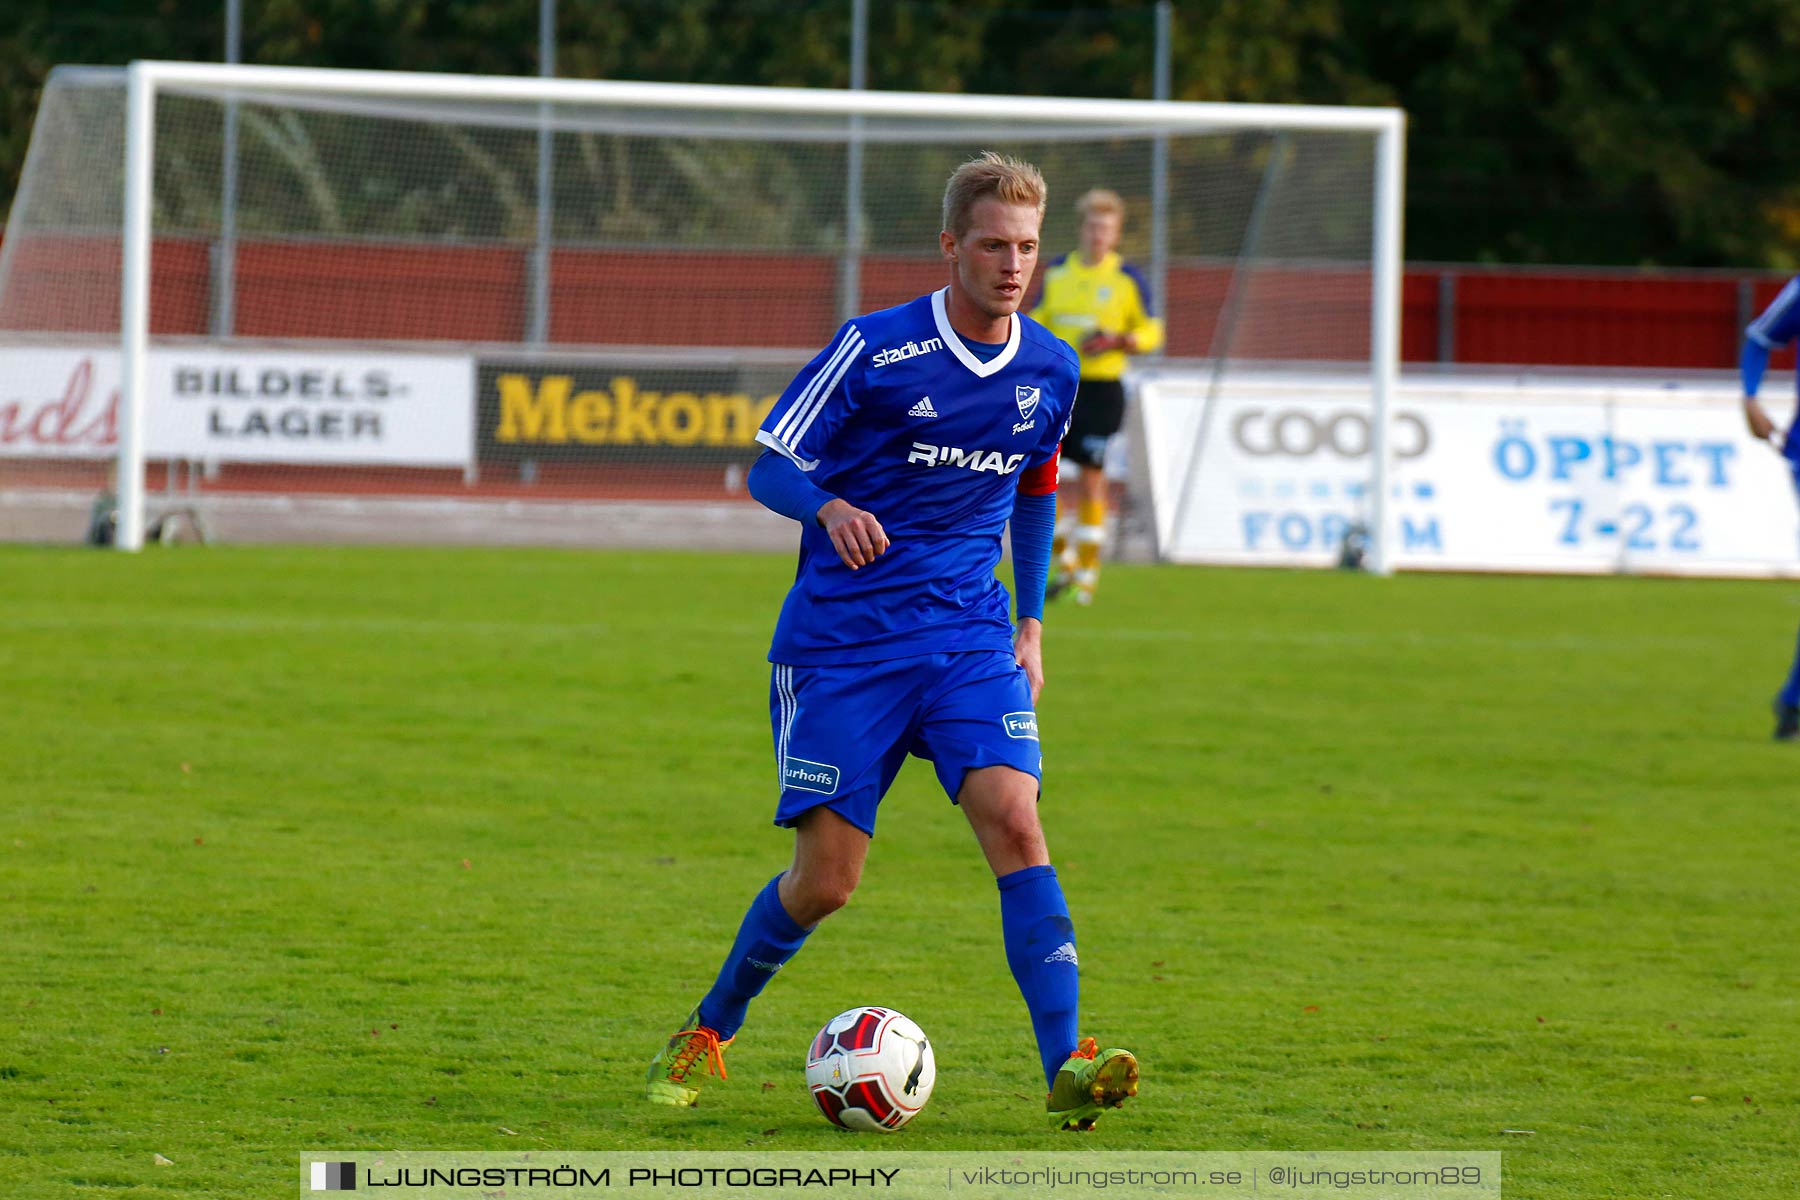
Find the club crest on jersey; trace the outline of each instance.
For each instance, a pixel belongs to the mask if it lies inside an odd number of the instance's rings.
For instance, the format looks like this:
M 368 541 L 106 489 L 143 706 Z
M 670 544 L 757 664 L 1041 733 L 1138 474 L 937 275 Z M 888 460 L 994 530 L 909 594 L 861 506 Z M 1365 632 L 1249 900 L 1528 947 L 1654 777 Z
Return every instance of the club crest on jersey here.
M 910 340 L 900 347 L 882 350 L 876 353 L 871 360 L 873 368 L 880 368 L 895 363 L 944 349 L 944 341 L 940 338 L 930 338 L 923 342 Z
M 1040 388 L 1017 385 L 1015 389 L 1015 399 L 1022 418 L 1029 419 L 1035 411 L 1040 401 Z
M 958 447 L 940 446 L 914 442 L 906 461 L 930 467 L 948 466 L 961 467 L 973 471 L 1007 475 L 1016 471 L 1026 456 L 1021 453 L 1006 455 L 999 451 L 970 450 Z

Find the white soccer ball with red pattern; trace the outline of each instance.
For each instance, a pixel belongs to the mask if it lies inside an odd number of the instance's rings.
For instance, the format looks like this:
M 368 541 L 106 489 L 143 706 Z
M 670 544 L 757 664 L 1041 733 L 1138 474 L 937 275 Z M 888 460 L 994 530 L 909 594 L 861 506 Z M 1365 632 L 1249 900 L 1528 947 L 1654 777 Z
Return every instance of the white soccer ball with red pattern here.
M 806 1079 L 813 1097 L 823 1115 L 832 1123 L 853 1130 L 890 1132 L 901 1128 L 921 1111 L 931 1094 L 935 1080 L 935 1060 L 928 1038 L 916 1023 L 892 1009 L 864 1007 L 847 1011 L 830 1020 L 812 1041 L 806 1061 Z

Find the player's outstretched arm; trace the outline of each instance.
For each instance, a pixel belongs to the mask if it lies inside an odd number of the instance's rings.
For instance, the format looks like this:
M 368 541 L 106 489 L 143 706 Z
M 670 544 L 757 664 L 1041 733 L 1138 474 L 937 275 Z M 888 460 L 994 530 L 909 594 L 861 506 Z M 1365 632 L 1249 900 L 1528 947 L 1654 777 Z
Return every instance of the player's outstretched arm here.
M 1055 463 L 1054 459 L 1023 482 L 1015 497 L 1011 523 L 1015 600 L 1019 619 L 1014 641 L 1015 659 L 1026 672 L 1034 705 L 1044 684 L 1041 644 L 1042 617 L 1055 522 Z M 1047 487 L 1047 493 L 1025 489 Z
M 1757 393 L 1771 353 L 1753 337 L 1746 337 L 1740 359 L 1740 372 L 1745 420 L 1751 434 L 1759 440 L 1769 440 L 1775 434 L 1775 424 L 1757 399 Z
M 1042 625 L 1038 619 L 1024 618 L 1018 622 L 1013 644 L 1016 662 L 1026 673 L 1032 702 L 1035 707 L 1044 686 L 1044 678 L 1041 637 Z
M 1760 440 L 1774 440 L 1776 429 L 1775 423 L 1758 401 L 1752 397 L 1746 397 L 1743 401 L 1746 424 L 1752 436 Z
M 1772 440 L 1778 430 L 1756 397 L 1772 350 L 1793 342 L 1800 333 L 1800 276 L 1786 283 L 1762 313 L 1747 326 L 1739 365 L 1746 423 L 1752 435 L 1760 439 Z

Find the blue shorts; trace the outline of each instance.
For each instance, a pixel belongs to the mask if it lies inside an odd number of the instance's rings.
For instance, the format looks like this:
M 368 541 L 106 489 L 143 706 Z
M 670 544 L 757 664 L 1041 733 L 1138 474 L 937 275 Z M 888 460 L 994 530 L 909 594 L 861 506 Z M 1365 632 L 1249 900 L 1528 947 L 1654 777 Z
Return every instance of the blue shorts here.
M 781 792 L 774 823 L 791 827 L 805 811 L 824 804 L 872 837 L 877 808 L 909 753 L 934 763 L 939 781 L 954 804 L 968 771 L 997 764 L 1012 767 L 1041 780 L 1042 761 L 1028 679 L 1011 654 L 992 650 L 907 657 L 871 663 L 835 666 L 773 666 L 770 707 Z

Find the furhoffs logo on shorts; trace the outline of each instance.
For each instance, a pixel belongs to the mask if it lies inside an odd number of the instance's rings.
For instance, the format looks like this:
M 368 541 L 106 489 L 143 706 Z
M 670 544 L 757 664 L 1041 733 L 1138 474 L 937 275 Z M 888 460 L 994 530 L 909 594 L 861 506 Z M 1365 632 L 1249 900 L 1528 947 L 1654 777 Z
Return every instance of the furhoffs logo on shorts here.
M 788 756 L 784 762 L 783 779 L 785 788 L 824 794 L 834 794 L 839 786 L 840 776 L 839 768 L 832 765 L 812 762 Z
M 1038 735 L 1037 719 L 1035 713 L 1027 711 L 1004 714 L 1002 720 L 1008 736 L 1015 739 L 1028 740 L 1039 740 Z

